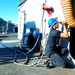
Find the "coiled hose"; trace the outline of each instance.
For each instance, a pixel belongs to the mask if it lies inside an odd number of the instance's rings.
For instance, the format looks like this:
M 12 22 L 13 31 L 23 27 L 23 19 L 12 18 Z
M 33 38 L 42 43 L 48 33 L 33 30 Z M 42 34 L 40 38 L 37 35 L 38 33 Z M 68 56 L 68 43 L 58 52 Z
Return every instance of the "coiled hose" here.
M 73 15 L 72 8 L 71 0 L 60 0 L 62 8 L 63 14 L 64 14 L 65 20 L 69 26 L 75 28 L 75 19 Z
M 27 54 L 28 54 L 33 51 L 36 46 L 40 36 L 40 34 L 37 39 L 35 44 L 31 50 L 26 53 L 23 52 L 17 49 L 13 48 L 11 48 L 5 45 L 1 42 L 0 44 L 4 46 L 6 48 L 8 48 L 14 51 L 15 51 L 15 56 L 13 62 L 14 60 L 14 63 L 18 65 L 29 66 L 34 66 L 36 63 L 37 65 L 38 57 L 36 57 L 33 59 L 33 63 L 28 65 L 24 65 L 28 62 L 28 59 Z M 17 53 L 16 52 L 22 53 L 25 57 L 26 59 L 27 60 L 23 63 L 25 64 L 20 64 L 16 62 Z

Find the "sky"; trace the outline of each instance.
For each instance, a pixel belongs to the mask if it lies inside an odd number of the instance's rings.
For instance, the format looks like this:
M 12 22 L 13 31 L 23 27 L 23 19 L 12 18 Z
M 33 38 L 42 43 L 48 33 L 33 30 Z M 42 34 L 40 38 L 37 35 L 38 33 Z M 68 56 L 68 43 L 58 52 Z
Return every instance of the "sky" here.
M 7 21 L 11 20 L 12 23 L 14 23 L 18 24 L 18 6 L 19 0 L 0 0 L 0 18 L 5 19 L 3 20 Z

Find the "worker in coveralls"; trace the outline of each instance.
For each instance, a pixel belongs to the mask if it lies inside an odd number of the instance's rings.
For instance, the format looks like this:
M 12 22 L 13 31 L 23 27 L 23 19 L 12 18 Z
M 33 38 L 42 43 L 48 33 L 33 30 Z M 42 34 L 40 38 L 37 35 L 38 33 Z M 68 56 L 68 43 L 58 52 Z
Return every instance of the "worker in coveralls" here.
M 34 46 L 34 42 L 33 31 L 30 29 L 26 29 L 26 33 L 24 34 L 22 39 L 21 42 L 21 49 L 24 51 L 28 51 Z
M 34 47 L 37 37 L 38 39 L 39 33 L 38 31 L 31 28 L 30 29 L 26 29 L 26 32 L 23 37 L 20 43 L 21 43 L 21 47 L 19 47 L 23 50 L 21 51 L 29 51 Z
M 67 63 L 63 57 L 64 57 L 64 55 L 68 54 L 68 49 L 63 47 L 59 46 L 59 42 L 60 38 L 68 38 L 68 32 L 66 27 L 67 23 L 65 22 L 58 22 L 57 19 L 53 18 L 51 18 L 50 20 L 49 18 L 48 24 L 51 29 L 50 30 L 48 38 L 45 49 L 45 55 L 49 57 L 50 59 L 50 61 L 45 63 L 47 68 L 58 67 L 68 67 L 66 68 L 70 67 L 74 67 L 73 66 Z M 63 27 L 63 32 L 62 32 L 58 30 L 55 30 L 59 27 L 59 23 L 61 23 Z M 51 65 L 52 66 L 49 65 L 50 63 Z M 66 58 L 67 58 L 67 57 L 66 56 Z

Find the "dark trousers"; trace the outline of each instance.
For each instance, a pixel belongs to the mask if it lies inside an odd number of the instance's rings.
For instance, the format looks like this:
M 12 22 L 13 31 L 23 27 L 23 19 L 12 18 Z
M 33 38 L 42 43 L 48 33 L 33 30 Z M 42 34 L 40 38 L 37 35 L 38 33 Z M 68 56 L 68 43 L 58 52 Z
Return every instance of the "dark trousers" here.
M 66 61 L 66 58 L 68 61 L 67 57 L 68 53 L 68 49 L 66 48 L 61 47 L 57 46 L 56 47 L 54 53 L 53 52 L 50 56 L 50 61 L 53 66 L 59 67 L 63 67 L 70 68 L 74 67 L 74 66 Z M 65 57 L 64 58 L 64 56 L 65 56 Z

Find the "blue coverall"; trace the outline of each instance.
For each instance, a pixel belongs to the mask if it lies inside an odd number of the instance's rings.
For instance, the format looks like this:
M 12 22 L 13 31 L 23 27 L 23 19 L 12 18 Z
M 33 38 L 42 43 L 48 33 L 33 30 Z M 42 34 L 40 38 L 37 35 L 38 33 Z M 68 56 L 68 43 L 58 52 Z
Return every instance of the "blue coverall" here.
M 64 67 L 68 66 L 66 62 L 63 57 L 64 55 L 68 54 L 68 49 L 63 47 L 58 46 L 58 45 L 60 38 L 60 34 L 61 32 L 57 30 L 56 30 L 52 27 L 49 33 L 49 34 L 47 42 L 45 49 L 45 55 L 49 57 L 52 65 L 56 67 L 56 66 L 60 67 Z M 67 58 L 67 57 L 66 56 L 66 58 Z
M 34 46 L 34 43 L 35 41 L 33 36 L 32 33 L 28 33 L 24 35 L 21 41 L 22 48 L 25 52 L 25 50 L 28 51 Z

